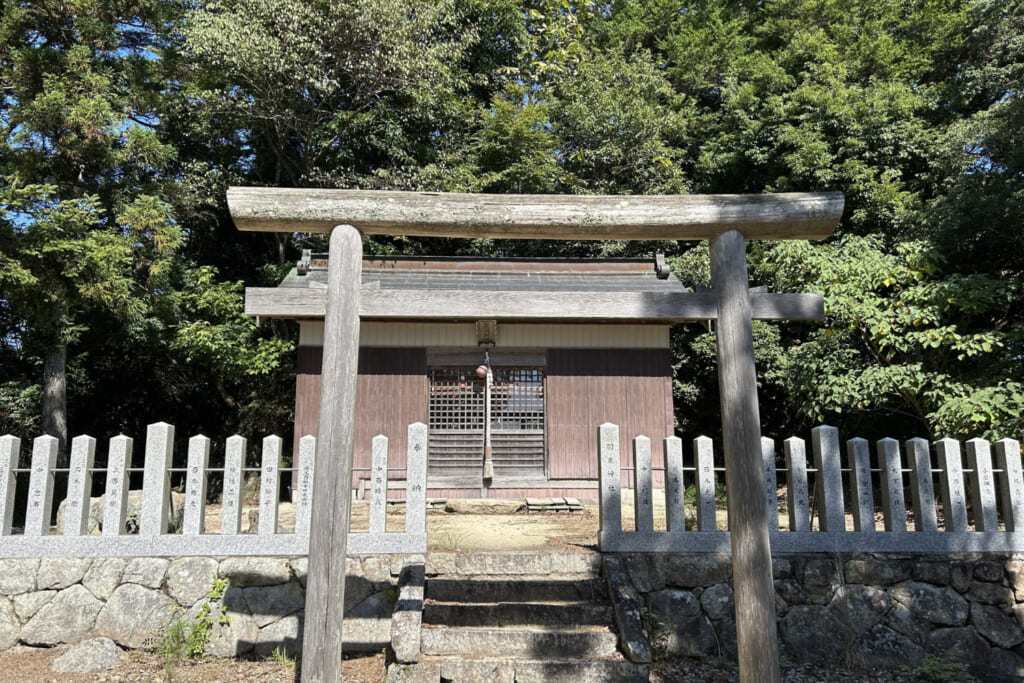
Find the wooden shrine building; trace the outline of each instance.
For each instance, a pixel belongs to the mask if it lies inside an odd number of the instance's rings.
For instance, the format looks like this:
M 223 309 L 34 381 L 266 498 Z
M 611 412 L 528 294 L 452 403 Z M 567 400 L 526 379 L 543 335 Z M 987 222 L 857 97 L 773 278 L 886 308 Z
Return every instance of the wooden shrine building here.
M 634 436 L 673 434 L 672 385 L 669 330 L 675 319 L 641 311 L 631 314 L 608 307 L 605 318 L 579 317 L 567 306 L 554 318 L 538 318 L 514 303 L 534 297 L 625 294 L 656 297 L 688 293 L 660 256 L 646 259 L 486 259 L 435 257 L 365 257 L 362 270 L 362 289 L 385 291 L 439 312 L 425 321 L 421 310 L 407 317 L 395 316 L 390 299 L 380 311 L 366 310 L 360 330 L 353 487 L 360 491 L 368 484 L 372 437 L 385 433 L 393 443 L 393 467 L 403 467 L 407 424 L 422 422 L 429 426 L 429 496 L 478 497 L 570 496 L 597 497 L 597 433 L 591 426 L 609 421 L 621 425 L 621 451 L 626 454 Z M 294 438 L 316 433 L 319 416 L 323 346 L 323 309 L 309 310 L 309 299 L 326 291 L 327 257 L 305 255 L 277 288 L 247 289 L 248 314 L 298 320 L 299 328 Z M 508 314 L 483 320 L 472 313 L 470 297 L 483 295 L 509 302 Z M 485 448 L 485 424 L 489 425 L 491 450 Z M 487 453 L 493 465 L 484 468 Z

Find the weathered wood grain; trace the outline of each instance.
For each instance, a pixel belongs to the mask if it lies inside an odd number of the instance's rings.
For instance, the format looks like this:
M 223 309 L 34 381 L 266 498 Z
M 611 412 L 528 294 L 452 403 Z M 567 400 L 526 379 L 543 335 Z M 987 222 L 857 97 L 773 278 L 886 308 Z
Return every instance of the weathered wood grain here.
M 747 239 L 822 239 L 832 234 L 843 212 L 844 200 L 842 193 L 795 193 L 735 195 L 609 196 L 567 195 L 500 195 L 323 189 L 231 187 L 226 191 L 229 208 L 237 228 L 248 231 L 327 232 L 340 223 L 352 224 L 366 234 L 484 238 L 587 240 L 686 240 L 711 239 L 730 229 L 742 230 Z
M 469 320 L 486 319 L 529 321 L 652 321 L 675 322 L 717 319 L 717 300 L 712 292 L 515 292 L 440 290 L 386 290 L 363 288 L 360 293 L 360 316 L 367 319 L 388 320 Z M 245 314 L 265 318 L 322 318 L 326 310 L 327 290 L 315 288 L 246 288 Z M 818 294 L 751 293 L 749 297 L 752 316 L 758 320 L 819 320 L 824 318 L 823 296 Z
M 713 287 L 719 298 L 719 312 L 716 330 L 723 431 L 728 497 L 728 517 L 730 526 L 740 680 L 744 683 L 780 681 L 769 533 L 763 487 L 759 410 L 753 346 L 750 299 L 748 289 L 744 234 L 736 230 L 729 230 L 711 241 L 711 267 Z
M 315 504 L 312 511 L 303 648 L 302 680 L 307 683 L 336 683 L 339 679 L 342 644 L 342 627 L 346 566 L 346 553 L 351 495 L 351 472 L 354 449 L 354 434 L 359 332 L 359 286 L 362 263 L 362 237 L 352 226 L 340 225 L 330 234 L 329 297 L 326 315 L 321 408 L 316 447 L 313 492 Z

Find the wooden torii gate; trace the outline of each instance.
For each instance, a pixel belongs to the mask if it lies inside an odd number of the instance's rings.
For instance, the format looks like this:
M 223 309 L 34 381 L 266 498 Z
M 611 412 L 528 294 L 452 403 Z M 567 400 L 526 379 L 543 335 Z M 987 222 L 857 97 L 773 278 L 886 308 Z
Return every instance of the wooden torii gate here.
M 752 338 L 752 309 L 746 268 L 745 239 L 823 239 L 835 231 L 845 204 L 840 193 L 653 196 L 497 195 L 336 190 L 229 188 L 226 198 L 236 226 L 242 230 L 289 232 L 330 232 L 321 404 L 316 450 L 301 680 L 311 683 L 337 682 L 340 671 L 347 535 L 350 511 L 355 399 L 359 337 L 362 233 L 452 237 L 577 240 L 711 240 L 712 300 L 700 306 L 702 294 L 694 293 L 695 319 L 717 318 L 716 329 L 740 674 L 742 682 L 779 681 L 779 674 L 770 545 L 763 491 L 760 428 Z M 789 297 L 790 309 L 819 309 L 821 300 L 793 299 L 794 295 L 759 295 L 764 318 L 809 317 L 784 315 L 785 303 L 775 307 L 773 297 Z M 564 306 L 592 307 L 609 302 L 565 301 Z M 500 298 L 474 303 L 484 308 L 501 306 Z M 658 309 L 657 300 L 633 304 Z

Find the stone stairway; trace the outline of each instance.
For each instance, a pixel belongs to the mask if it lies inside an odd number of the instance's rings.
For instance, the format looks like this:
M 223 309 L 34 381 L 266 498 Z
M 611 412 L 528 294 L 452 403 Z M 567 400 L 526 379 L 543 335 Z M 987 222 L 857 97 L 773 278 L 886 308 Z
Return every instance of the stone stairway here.
M 619 649 L 620 635 L 607 579 L 601 573 L 601 556 L 596 553 L 530 553 L 428 554 L 421 618 L 419 655 L 415 663 L 396 662 L 389 667 L 388 683 L 411 682 L 487 683 L 648 681 L 648 663 L 627 661 Z

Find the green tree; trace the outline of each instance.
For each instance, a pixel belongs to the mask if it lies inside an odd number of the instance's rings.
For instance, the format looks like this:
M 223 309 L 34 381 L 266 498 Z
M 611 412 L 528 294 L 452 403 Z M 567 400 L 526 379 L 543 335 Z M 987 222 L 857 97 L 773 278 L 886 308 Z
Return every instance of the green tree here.
M 810 422 L 843 420 L 845 411 L 860 415 L 857 426 L 874 432 L 883 424 L 904 433 L 924 433 L 931 438 L 939 436 L 1012 435 L 1023 425 L 1024 386 L 1006 377 L 1006 306 L 1020 294 L 1018 285 L 983 274 L 945 274 L 939 255 L 922 242 L 902 242 L 895 250 L 885 250 L 879 237 L 849 236 L 833 244 L 818 246 L 796 243 L 776 245 L 761 265 L 762 274 L 784 289 L 823 288 L 826 302 L 826 320 L 786 353 L 786 381 L 795 406 Z
M 1006 0 L 893 3 L 780 0 L 765 3 L 695 2 L 617 2 L 593 45 L 634 55 L 648 54 L 681 99 L 686 128 L 676 146 L 686 150 L 688 187 L 700 192 L 747 192 L 839 189 L 847 197 L 847 210 L 833 244 L 751 247 L 751 276 L 782 289 L 825 292 L 829 318 L 824 325 L 778 324 L 776 341 L 763 339 L 758 378 L 762 389 L 785 406 L 772 420 L 836 420 L 843 426 L 911 433 L 1013 433 L 1019 426 L 1022 320 L 1018 295 L 1022 280 L 1019 217 L 1021 190 L 1021 2 Z M 685 357 L 678 359 L 677 390 L 690 397 L 714 392 L 702 335 L 683 330 L 674 336 Z M 681 407 L 680 425 L 692 420 L 693 410 Z
M 105 308 L 128 320 L 142 316 L 181 235 L 161 188 L 161 168 L 174 156 L 174 149 L 156 137 L 149 100 L 154 74 L 152 26 L 168 17 L 168 6 L 158 1 L 141 3 L 101 0 L 72 4 L 54 2 L 4 3 L 0 23 L 0 79 L 6 85 L 0 103 L 0 167 L 3 179 L 0 189 L 0 282 L 8 326 L 3 332 L 6 346 L 43 360 L 42 429 L 63 441 L 67 439 L 66 400 L 68 347 L 84 333 L 83 320 L 91 309 Z

